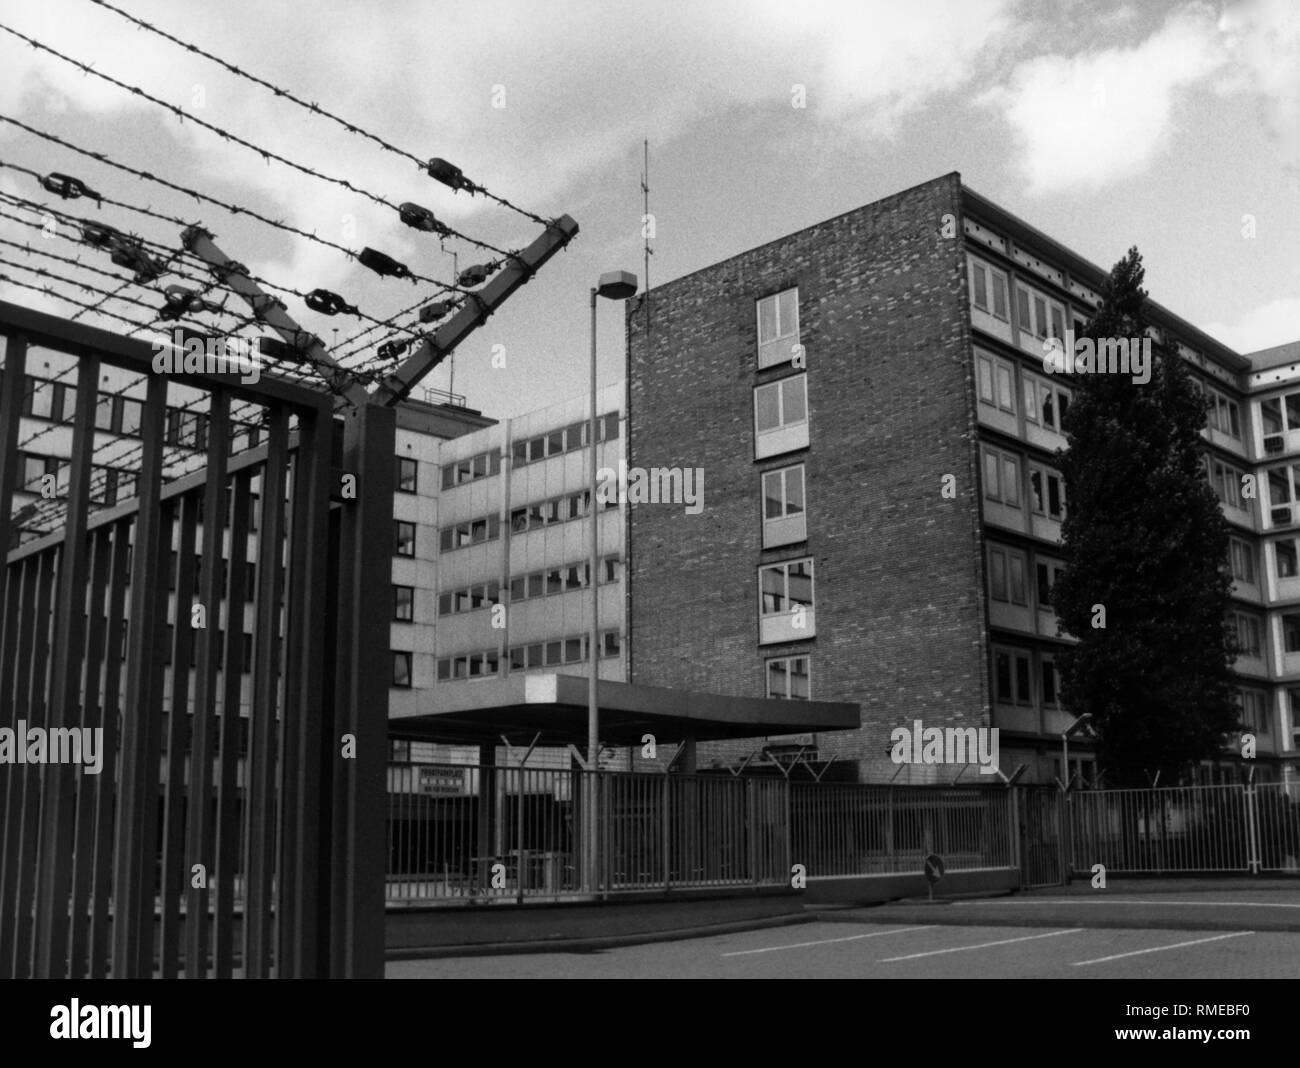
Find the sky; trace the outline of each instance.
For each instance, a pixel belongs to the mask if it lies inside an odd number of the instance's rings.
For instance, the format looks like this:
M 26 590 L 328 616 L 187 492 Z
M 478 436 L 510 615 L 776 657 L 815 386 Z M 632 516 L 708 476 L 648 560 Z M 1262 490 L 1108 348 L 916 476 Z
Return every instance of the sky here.
M 1136 244 L 1145 258 L 1147 290 L 1162 304 L 1243 354 L 1300 339 L 1300 5 L 1290 0 L 1201 3 L 1012 2 L 1008 0 L 727 0 L 647 3 L 417 2 L 114 0 L 118 7 L 421 158 L 444 157 L 491 191 L 545 218 L 571 214 L 581 232 L 455 353 L 421 384 L 465 395 L 470 406 L 502 419 L 585 393 L 589 362 L 589 289 L 604 271 L 623 269 L 643 278 L 643 142 L 648 141 L 653 286 L 953 170 L 970 187 L 1105 268 Z M 0 31 L 0 114 L 95 152 L 356 250 L 371 245 L 439 281 L 494 254 L 406 228 L 387 206 L 268 159 Z M 397 203 L 413 200 L 469 236 L 509 250 L 527 246 L 542 229 L 524 216 L 436 183 L 412 163 L 86 0 L 0 4 L 0 23 L 264 149 Z M 325 287 L 381 320 L 435 293 L 430 286 L 376 276 L 340 252 L 172 192 L 0 122 L 0 162 L 74 175 L 105 196 L 203 223 L 223 250 L 269 281 L 304 291 Z M 176 247 L 179 228 L 111 206 L 52 198 L 29 175 L 0 166 L 0 191 L 46 203 Z M 600 301 L 598 378 L 608 384 L 625 373 L 620 307 Z M 50 249 L 108 270 L 107 255 L 0 217 L 0 238 Z M 288 312 L 332 347 L 369 324 L 345 314 L 327 318 L 286 296 Z M 0 280 L 0 298 L 68 316 L 77 306 Z M 44 258 L 41 265 L 82 280 L 106 281 Z M 10 245 L 0 245 L 0 261 L 38 262 Z M 35 282 L 30 274 L 0 262 L 0 274 Z

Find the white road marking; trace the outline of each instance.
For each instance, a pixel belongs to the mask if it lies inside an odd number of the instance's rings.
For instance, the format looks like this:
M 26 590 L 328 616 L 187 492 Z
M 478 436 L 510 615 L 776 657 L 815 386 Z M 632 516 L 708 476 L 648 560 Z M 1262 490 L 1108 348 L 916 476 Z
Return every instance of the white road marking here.
M 1058 905 L 1091 904 L 1170 906 L 1221 907 L 1251 907 L 1300 909 L 1300 903 L 1177 901 L 1160 900 L 1154 901 L 1131 899 L 1113 899 L 1097 897 L 1078 897 L 1080 898 L 1019 900 L 1015 899 L 999 899 L 987 901 L 957 901 L 957 905 L 975 905 L 996 904 L 1019 905 Z
M 1076 928 L 989 942 L 975 945 L 963 946 L 923 952 L 885 959 L 879 963 L 885 963 L 908 960 L 937 955 L 992 947 L 1079 932 L 1085 929 Z
M 877 937 L 885 935 L 896 934 L 929 929 L 936 925 L 924 925 L 886 931 L 880 931 L 839 938 L 776 946 L 740 951 L 735 951 L 722 954 L 723 957 L 746 955 L 844 942 Z
M 1253 934 L 1253 931 L 1242 931 L 1209 937 L 1168 945 L 1127 952 L 1090 960 L 1078 962 L 1072 962 L 1072 966 L 1080 966 L 1106 962 L 1133 956 L 1175 949 Z

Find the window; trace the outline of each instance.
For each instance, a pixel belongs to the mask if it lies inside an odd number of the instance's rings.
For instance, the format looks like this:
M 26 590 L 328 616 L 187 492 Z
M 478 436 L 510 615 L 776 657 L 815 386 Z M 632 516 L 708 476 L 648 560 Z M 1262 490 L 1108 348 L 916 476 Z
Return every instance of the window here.
M 1015 368 L 1008 362 L 984 353 L 976 353 L 977 381 L 980 401 L 1012 414 L 1016 412 L 1015 399 Z
M 412 684 L 412 652 L 394 651 L 392 655 L 393 659 L 393 667 L 392 686 L 399 688 L 410 688 Z
M 766 472 L 761 477 L 763 503 L 763 546 L 769 547 L 801 541 L 806 537 L 804 465 L 797 466 Z
M 1274 543 L 1274 550 L 1277 574 L 1279 578 L 1293 578 L 1298 576 L 1298 562 L 1295 541 L 1291 539 L 1284 539 Z
M 1269 507 L 1275 509 L 1300 500 L 1300 463 L 1268 468 Z M 1235 492 L 1237 502 L 1241 502 L 1241 475 L 1235 469 L 1215 461 L 1215 476 L 1211 482 L 1221 500 L 1225 500 L 1224 493 Z M 1289 514 L 1274 516 L 1274 523 L 1288 523 L 1292 520 Z M 1235 476 L 1235 486 L 1228 486 L 1229 474 Z M 1244 503 L 1237 503 L 1236 507 L 1245 509 Z M 1221 492 L 1219 482 L 1224 484 Z
M 996 601 L 1023 605 L 1027 603 L 1025 572 L 1025 558 L 1022 553 L 1003 547 L 989 546 L 990 597 Z
M 815 637 L 813 574 L 813 560 L 807 558 L 759 568 L 760 616 L 760 643 L 779 641 L 795 641 Z
M 768 698 L 777 698 L 797 700 L 808 700 L 810 696 L 809 665 L 809 656 L 768 659 L 766 667 L 767 683 L 766 694 Z
M 1018 325 L 1020 330 L 1040 339 L 1051 337 L 1064 340 L 1065 306 L 1028 287 L 1018 284 L 1016 288 Z
M 1019 459 L 1016 455 L 985 447 L 984 458 L 985 497 L 1014 508 L 1020 508 L 1020 474 Z
M 473 544 L 497 539 L 500 532 L 500 520 L 498 515 L 493 514 L 440 529 L 439 542 L 440 551 L 449 551 Z
M 1254 732 L 1262 736 L 1270 735 L 1271 731 L 1270 716 L 1268 712 L 1266 696 L 1263 692 L 1251 690 L 1242 690 L 1240 696 L 1242 713 L 1241 717 L 1243 728 Z
M 760 300 L 756 304 L 758 343 L 758 367 L 761 369 L 790 361 L 799 337 L 798 288 L 792 288 Z
M 1261 421 L 1264 435 L 1280 434 L 1289 430 L 1300 430 L 1300 391 L 1281 397 L 1275 397 L 1261 402 Z M 1285 423 L 1283 418 L 1285 412 Z
M 394 556 L 415 557 L 415 546 L 416 528 L 414 523 L 402 521 L 395 521 L 395 539 Z
M 589 423 L 586 420 L 527 439 L 512 442 L 512 456 L 515 467 L 586 447 Z M 612 440 L 619 437 L 620 414 L 616 410 L 598 417 L 597 430 L 599 441 Z M 487 463 L 486 474 L 497 474 L 499 470 L 499 454 L 489 452 L 480 457 L 473 457 L 469 478 L 480 478 L 478 464 Z
M 396 488 L 398 492 L 409 493 L 413 494 L 417 492 L 417 485 L 418 463 L 416 459 L 407 457 L 396 457 Z
M 443 465 L 441 469 L 441 485 L 444 490 L 489 476 L 498 474 L 500 469 L 500 453 L 494 449 L 466 459 Z M 514 448 L 518 449 L 523 443 L 516 443 Z
M 44 419 L 53 419 L 56 387 L 54 382 L 28 376 L 27 385 L 22 408 L 22 415 Z
M 1255 580 L 1254 548 L 1247 542 L 1238 538 L 1230 538 L 1230 552 L 1231 572 L 1234 579 L 1245 583 L 1254 584 Z
M 114 398 L 111 394 L 100 392 L 98 396 L 95 418 L 95 429 L 105 431 L 111 431 L 113 426 Z
M 1031 464 L 1030 473 L 1031 507 L 1033 512 L 1058 521 L 1064 517 L 1064 483 L 1060 473 Z
M 1284 614 L 1282 618 L 1284 649 L 1286 653 L 1300 652 L 1300 615 L 1294 614 Z
M 1233 612 L 1233 621 L 1238 644 L 1240 649 L 1239 655 L 1257 658 L 1261 657 L 1261 620 L 1257 617 L 1239 612 Z
M 1036 580 L 1038 605 L 1040 609 L 1051 607 L 1054 588 L 1059 577 L 1063 570 L 1063 565 L 1057 562 L 1039 559 L 1036 563 Z
M 1032 706 L 1030 654 L 1026 651 L 995 647 L 994 652 L 994 688 L 996 701 L 1000 703 Z
M 408 586 L 397 585 L 393 586 L 394 594 L 394 620 L 404 622 L 412 622 L 414 618 L 414 589 Z
M 1059 433 L 1063 433 L 1063 420 L 1070 402 L 1070 391 L 1053 383 L 1032 375 L 1024 374 L 1024 400 L 1026 420 Z
M 1048 656 L 1044 656 L 1041 661 L 1041 694 L 1043 707 L 1059 707 L 1059 682 L 1054 660 Z
M 798 375 L 755 388 L 755 409 L 756 431 L 761 434 L 805 421 L 807 417 L 806 402 L 806 375 Z
M 812 558 L 760 568 L 762 615 L 790 614 L 798 606 L 812 607 L 812 560 Z
M 1206 394 L 1210 402 L 1207 414 L 1207 427 L 1241 441 L 1240 413 L 1238 404 L 1216 390 L 1207 389 Z M 1297 421 L 1296 426 L 1300 427 L 1300 421 Z M 1300 399 L 1300 394 L 1294 396 Z
M 970 257 L 968 261 L 968 272 L 970 287 L 970 298 L 973 306 L 1003 321 L 1009 321 L 1007 274 L 980 260 Z
M 122 398 L 119 428 L 118 432 L 125 436 L 140 436 L 143 410 L 143 402 L 129 398 Z
M 1242 482 L 1243 474 L 1239 469 L 1215 459 L 1209 459 L 1206 464 L 1210 474 L 1210 484 L 1219 500 L 1228 506 L 1241 511 L 1249 511 L 1248 506 L 1242 496 Z M 1270 496 L 1281 485 L 1285 485 L 1285 473 L 1280 484 L 1274 481 L 1274 471 L 1286 472 L 1286 467 L 1269 471 L 1270 487 Z M 1276 504 L 1276 497 L 1270 499 Z

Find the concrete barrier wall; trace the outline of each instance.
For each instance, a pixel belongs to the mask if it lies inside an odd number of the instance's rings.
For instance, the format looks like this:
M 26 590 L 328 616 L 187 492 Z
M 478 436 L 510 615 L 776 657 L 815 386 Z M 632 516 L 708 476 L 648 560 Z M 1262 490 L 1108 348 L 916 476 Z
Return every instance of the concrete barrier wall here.
M 929 885 L 923 875 L 919 872 L 910 874 L 890 874 L 809 879 L 804 904 L 873 904 L 903 898 L 928 896 Z M 946 874 L 935 886 L 935 897 L 1018 890 L 1022 883 L 1018 867 L 972 869 Z

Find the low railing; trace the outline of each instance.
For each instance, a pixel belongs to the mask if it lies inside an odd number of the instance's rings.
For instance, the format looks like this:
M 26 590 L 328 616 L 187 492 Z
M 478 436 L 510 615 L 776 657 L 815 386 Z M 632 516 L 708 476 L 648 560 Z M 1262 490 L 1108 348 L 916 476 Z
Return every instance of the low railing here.
M 1099 863 L 1109 872 L 1145 872 L 1300 871 L 1300 790 L 1278 782 L 1249 786 L 1242 784 L 1070 792 L 1066 805 L 1072 871 L 1084 875 Z

